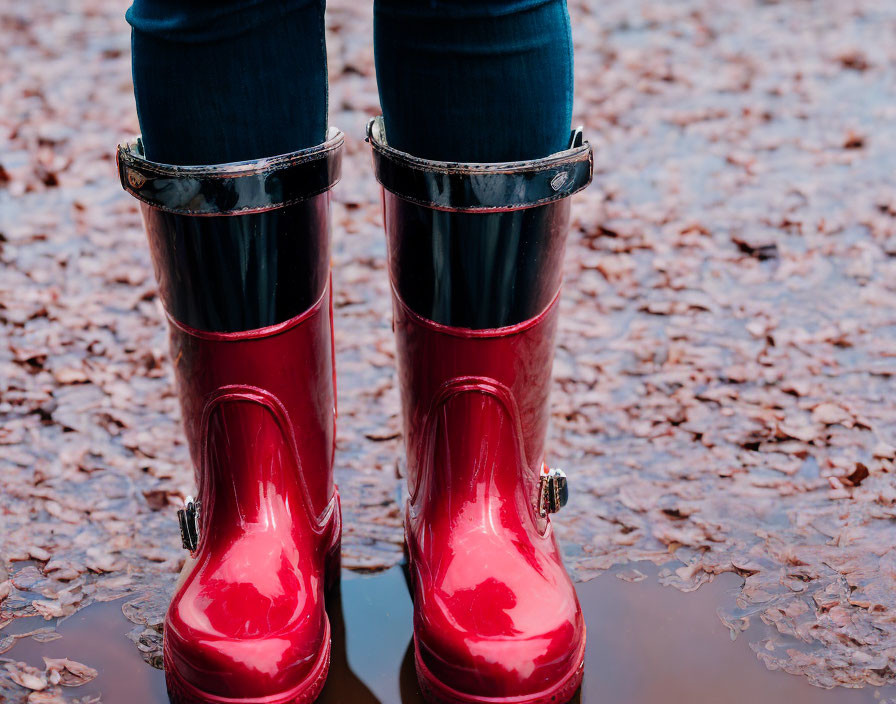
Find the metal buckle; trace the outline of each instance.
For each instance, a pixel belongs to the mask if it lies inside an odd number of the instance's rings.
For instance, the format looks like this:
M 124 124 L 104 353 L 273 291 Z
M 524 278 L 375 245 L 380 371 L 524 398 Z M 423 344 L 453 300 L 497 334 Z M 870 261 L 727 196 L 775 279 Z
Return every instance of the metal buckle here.
M 544 463 L 539 479 L 539 489 L 538 512 L 542 519 L 551 513 L 555 513 L 568 503 L 568 486 L 567 477 L 564 471 L 560 469 L 550 469 Z
M 182 541 L 183 548 L 193 553 L 197 548 L 199 541 L 199 527 L 198 522 L 201 505 L 199 501 L 195 501 L 192 496 L 188 496 L 184 501 L 185 508 L 177 511 Z

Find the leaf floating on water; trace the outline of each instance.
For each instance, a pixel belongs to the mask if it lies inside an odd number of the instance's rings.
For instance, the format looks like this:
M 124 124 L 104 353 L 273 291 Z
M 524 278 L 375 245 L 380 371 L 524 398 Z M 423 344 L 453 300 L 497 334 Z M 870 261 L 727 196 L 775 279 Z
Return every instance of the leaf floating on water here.
M 12 635 L 7 635 L 0 638 L 0 654 L 4 653 L 11 649 L 17 640 L 16 636 Z
M 628 582 L 635 583 L 640 582 L 647 578 L 647 575 L 637 569 L 632 569 L 615 573 L 616 578 Z
M 5 668 L 14 682 L 27 689 L 38 691 L 45 689 L 48 685 L 47 677 L 45 673 L 38 669 L 21 662 L 7 663 Z
M 869 468 L 862 463 L 857 463 L 854 471 L 845 478 L 852 486 L 858 486 L 866 479 L 870 476 Z
M 78 662 L 63 658 L 57 659 L 43 657 L 44 661 L 46 665 L 48 673 L 55 673 L 59 675 L 59 679 L 53 683 L 64 686 L 73 687 L 81 686 L 95 679 L 98 675 L 98 670 Z
M 43 643 L 51 642 L 62 638 L 63 636 L 55 630 L 49 629 L 43 629 L 31 635 L 31 636 L 35 641 Z
M 30 694 L 27 700 L 27 704 L 67 704 L 65 699 L 59 690 L 55 690 L 49 691 L 34 692 Z

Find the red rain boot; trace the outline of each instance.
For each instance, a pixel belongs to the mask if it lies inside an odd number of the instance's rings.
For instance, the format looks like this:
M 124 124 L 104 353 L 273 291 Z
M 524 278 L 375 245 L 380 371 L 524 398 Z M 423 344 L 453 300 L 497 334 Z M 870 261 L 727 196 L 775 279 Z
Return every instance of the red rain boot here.
M 368 125 L 377 178 L 382 185 L 408 465 L 409 496 L 405 524 L 414 610 L 414 634 L 417 675 L 427 700 L 441 704 L 557 704 L 572 698 L 583 677 L 585 626 L 575 590 L 563 565 L 548 516 L 566 502 L 566 475 L 543 464 L 550 379 L 570 196 L 591 182 L 591 148 L 575 130 L 569 150 L 536 161 L 498 164 L 452 164 L 419 159 L 388 147 L 382 117 Z
M 164 660 L 169 696 L 174 704 L 306 704 L 314 701 L 325 683 L 330 659 L 330 626 L 325 610 L 325 587 L 338 579 L 341 526 L 339 499 L 333 481 L 335 398 L 329 258 L 329 191 L 339 178 L 343 134 L 332 129 L 327 142 L 317 147 L 270 159 L 204 167 L 163 166 L 144 159 L 140 141 L 118 147 L 119 171 L 124 188 L 140 199 L 161 295 L 170 322 L 171 346 L 187 437 L 199 492 L 179 513 L 183 543 L 191 554 L 165 618 Z

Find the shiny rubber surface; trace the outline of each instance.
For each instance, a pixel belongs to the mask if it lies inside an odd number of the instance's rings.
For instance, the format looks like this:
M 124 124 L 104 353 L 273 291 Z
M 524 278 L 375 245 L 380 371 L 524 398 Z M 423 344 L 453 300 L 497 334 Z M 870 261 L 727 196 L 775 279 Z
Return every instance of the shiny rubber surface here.
M 200 166 L 182 166 L 154 163 L 144 158 L 140 141 L 119 145 L 117 156 L 122 187 L 143 202 L 142 210 L 161 298 L 168 314 L 188 327 L 206 331 L 231 332 L 257 329 L 288 321 L 309 309 L 320 298 L 329 277 L 330 243 L 330 190 L 340 178 L 344 135 L 331 127 L 327 142 L 310 149 L 252 161 Z
M 536 316 L 549 305 L 560 286 L 569 216 L 569 200 L 563 200 L 531 208 L 490 213 L 465 213 L 433 209 L 414 203 L 386 190 L 383 194 L 384 223 L 388 233 L 388 258 L 393 281 L 403 300 L 419 315 L 442 324 L 477 329 L 496 328 L 515 324 Z
M 541 159 L 493 164 L 441 162 L 419 158 L 389 147 L 382 116 L 369 121 L 367 130 L 376 176 L 383 188 L 383 209 L 391 277 L 400 297 L 415 313 L 438 323 L 462 328 L 485 329 L 514 325 L 539 315 L 552 301 L 560 286 L 570 209 L 568 197 L 586 187 L 593 177 L 592 150 L 579 128 L 572 131 L 569 149 Z
M 311 307 L 323 292 L 329 274 L 330 192 L 325 192 L 294 204 L 270 211 L 234 216 L 220 215 L 201 217 L 182 215 L 143 205 L 143 215 L 161 299 L 169 314 L 189 327 L 208 331 L 227 332 L 257 329 L 289 320 Z
M 321 691 L 329 667 L 330 628 L 325 609 L 325 587 L 339 576 L 341 512 L 332 476 L 335 441 L 335 381 L 329 261 L 329 189 L 338 181 L 343 135 L 332 128 L 327 142 L 309 150 L 248 162 L 192 167 L 157 164 L 143 158 L 139 142 L 118 147 L 118 164 L 123 187 L 141 200 L 160 295 L 170 321 L 170 341 L 187 439 L 196 474 L 199 541 L 183 572 L 166 615 L 163 650 L 168 690 L 176 704 L 307 704 Z
M 157 163 L 145 158 L 141 138 L 118 146 L 117 157 L 120 182 L 124 190 L 153 208 L 191 216 L 232 215 L 275 210 L 330 190 L 341 177 L 341 159 L 344 136 L 338 129 L 331 127 L 324 143 L 311 148 L 281 155 L 246 161 L 207 165 L 187 166 Z
M 330 664 L 331 652 L 330 632 L 328 630 L 322 647 L 306 679 L 289 690 L 273 695 L 249 698 L 213 695 L 194 687 L 181 678 L 176 668 L 168 660 L 166 651 L 164 659 L 164 667 L 166 674 L 166 687 L 169 704 L 312 704 L 324 689 Z
M 414 612 L 415 663 L 422 689 L 431 702 L 542 704 L 573 693 L 581 681 L 586 629 L 573 585 L 565 569 L 548 518 L 538 515 L 539 475 L 543 466 L 550 382 L 569 208 L 568 196 L 587 186 L 592 176 L 592 151 L 579 129 L 573 132 L 569 150 L 539 160 L 491 164 L 458 164 L 421 159 L 389 147 L 382 117 L 367 124 L 376 176 L 381 185 L 393 301 L 399 377 L 408 465 L 409 496 L 405 524 Z
M 419 647 L 415 644 L 414 666 L 419 686 L 424 700 L 431 704 L 564 704 L 572 701 L 582 684 L 584 677 L 584 639 L 581 645 L 581 658 L 577 655 L 573 661 L 581 663 L 563 678 L 542 691 L 521 696 L 505 697 L 496 697 L 473 695 L 459 691 L 432 675 L 419 653 Z
M 545 692 L 575 691 L 581 678 L 585 628 L 576 593 L 562 562 L 549 520 L 537 517 L 535 503 L 548 419 L 548 398 L 557 316 L 557 299 L 539 316 L 520 325 L 494 330 L 470 330 L 443 326 L 415 315 L 396 295 L 394 305 L 399 375 L 407 447 L 410 496 L 405 519 L 414 605 L 414 631 L 421 684 L 432 701 L 483 702 L 542 702 Z
M 197 474 L 198 498 L 202 506 L 196 564 L 171 601 L 165 625 L 165 659 L 181 681 L 207 695 L 249 700 L 279 696 L 308 681 L 328 640 L 329 627 L 324 607 L 325 576 L 329 560 L 338 563 L 340 517 L 333 484 L 334 394 L 332 339 L 328 287 L 319 301 L 303 315 L 280 326 L 245 333 L 217 334 L 190 330 L 172 320 L 171 345 L 189 444 Z
M 586 187 L 592 179 L 593 159 L 591 145 L 584 139 L 581 126 L 572 131 L 568 149 L 543 158 L 514 162 L 484 163 L 463 163 L 438 161 L 420 158 L 389 146 L 383 117 L 370 119 L 367 128 L 367 139 L 372 146 L 375 176 L 385 189 L 413 202 L 433 208 L 469 212 L 501 211 L 532 207 L 564 199 Z
M 165 623 L 165 659 L 180 681 L 208 695 L 253 701 L 261 697 L 278 697 L 308 681 L 328 640 L 329 627 L 324 606 L 325 576 L 329 561 L 338 561 L 340 518 L 332 477 L 334 438 L 334 384 L 329 289 L 304 315 L 279 326 L 245 333 L 217 334 L 190 330 L 172 320 L 171 344 L 190 449 L 197 472 L 198 499 L 201 503 L 200 542 L 195 555 L 195 566 L 173 598 Z

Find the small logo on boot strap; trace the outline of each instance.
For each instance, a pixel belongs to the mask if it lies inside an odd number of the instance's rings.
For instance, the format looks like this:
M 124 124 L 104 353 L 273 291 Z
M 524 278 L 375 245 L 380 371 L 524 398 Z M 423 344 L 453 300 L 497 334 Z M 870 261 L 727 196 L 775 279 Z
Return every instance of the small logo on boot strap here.
M 565 171 L 561 171 L 556 174 L 552 179 L 550 183 L 551 188 L 555 191 L 559 191 L 566 182 L 568 178 L 568 173 Z
M 130 186 L 136 189 L 140 189 L 146 182 L 146 178 L 140 173 L 136 171 L 129 169 L 127 173 L 127 180 Z

